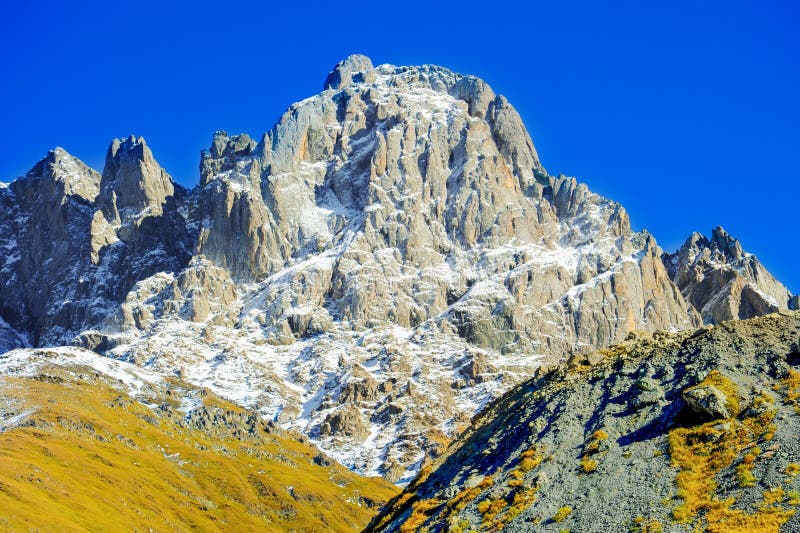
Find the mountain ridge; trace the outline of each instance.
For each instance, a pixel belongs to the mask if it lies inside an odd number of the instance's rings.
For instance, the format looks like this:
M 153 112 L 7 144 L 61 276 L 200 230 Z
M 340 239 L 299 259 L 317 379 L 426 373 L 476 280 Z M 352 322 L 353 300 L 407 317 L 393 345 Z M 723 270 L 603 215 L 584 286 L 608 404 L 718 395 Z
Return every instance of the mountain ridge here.
M 784 311 L 747 320 L 737 320 L 677 333 L 632 334 L 625 342 L 542 370 L 495 401 L 476 417 L 471 427 L 382 510 L 365 531 L 491 531 L 507 528 L 514 531 L 562 531 L 566 528 L 590 532 L 613 531 L 796 531 L 799 522 L 800 484 L 797 440 L 800 349 L 800 312 Z
M 74 344 L 198 383 L 307 435 L 336 458 L 360 472 L 379 472 L 396 481 L 406 481 L 468 423 L 473 413 L 543 363 L 621 340 L 631 331 L 693 327 L 701 320 L 666 270 L 661 249 L 649 232 L 632 232 L 625 208 L 592 192 L 572 177 L 548 175 L 517 112 L 482 80 L 437 67 L 374 66 L 366 56 L 350 56 L 327 75 L 324 92 L 293 104 L 259 141 L 219 131 L 201 155 L 201 182 L 189 191 L 172 182 L 141 137 L 112 141 L 102 174 L 76 164 L 67 169 L 48 163 L 29 172 L 27 180 L 71 181 L 77 173 L 92 184 L 72 195 L 56 187 L 47 206 L 36 204 L 22 182 L 0 190 L 0 201 L 13 215 L 0 220 L 0 245 L 21 257 L 0 267 L 0 315 L 37 345 Z M 34 239 L 45 228 L 71 247 L 58 251 Z M 14 220 L 27 220 L 28 231 Z

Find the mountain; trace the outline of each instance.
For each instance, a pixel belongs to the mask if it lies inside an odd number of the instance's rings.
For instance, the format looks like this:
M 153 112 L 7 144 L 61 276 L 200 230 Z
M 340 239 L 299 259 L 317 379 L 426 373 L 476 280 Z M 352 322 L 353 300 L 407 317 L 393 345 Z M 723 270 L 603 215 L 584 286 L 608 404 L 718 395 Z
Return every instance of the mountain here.
M 435 66 L 373 66 L 368 57 L 355 55 L 339 63 L 327 77 L 323 92 L 292 105 L 260 140 L 219 131 L 201 157 L 199 185 L 189 191 L 174 183 L 141 137 L 113 141 L 100 174 L 59 148 L 51 152 L 28 173 L 0 190 L 0 245 L 8 254 L 0 270 L 0 317 L 10 325 L 0 333 L 9 347 L 24 342 L 37 347 L 71 344 L 202 386 L 287 428 L 302 432 L 338 460 L 361 473 L 380 474 L 393 481 L 406 482 L 470 423 L 471 416 L 540 366 L 622 340 L 632 331 L 675 330 L 699 326 L 701 317 L 668 272 L 662 251 L 649 233 L 632 231 L 626 210 L 569 177 L 548 175 L 515 108 L 482 80 Z
M 503 528 L 512 531 L 707 531 L 711 532 L 790 531 L 800 530 L 800 445 L 796 437 L 800 428 L 800 312 L 784 311 L 745 321 L 731 321 L 678 333 L 635 333 L 622 343 L 540 372 L 488 406 L 465 433 L 386 506 L 365 531 L 493 531 Z
M 396 492 L 396 488 L 381 478 L 362 478 L 334 462 L 307 443 L 204 389 L 145 371 L 129 363 L 113 361 L 76 347 L 41 350 L 16 350 L 0 355 L 0 500 L 2 530 L 113 530 L 226 531 L 234 530 L 299 531 L 360 531 L 381 504 Z
M 671 278 L 680 289 L 683 296 L 695 309 L 699 310 L 705 323 L 716 323 L 725 320 L 749 318 L 796 306 L 792 303 L 792 294 L 764 268 L 755 256 L 744 251 L 739 241 L 730 236 L 722 227 L 715 227 L 709 239 L 698 233 L 692 234 L 675 254 L 664 254 L 663 258 Z

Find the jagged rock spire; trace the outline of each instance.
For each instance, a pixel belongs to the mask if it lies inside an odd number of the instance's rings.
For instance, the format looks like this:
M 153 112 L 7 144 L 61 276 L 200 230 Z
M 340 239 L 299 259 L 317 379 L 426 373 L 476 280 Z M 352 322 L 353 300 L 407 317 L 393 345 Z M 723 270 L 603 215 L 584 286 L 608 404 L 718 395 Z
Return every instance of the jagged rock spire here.
M 720 225 L 712 230 L 710 239 L 696 232 L 689 236 L 682 246 L 672 254 L 664 254 L 662 258 L 672 279 L 676 283 L 684 297 L 699 311 L 706 322 L 713 323 L 733 319 L 744 319 L 792 307 L 790 292 L 767 271 L 754 255 L 744 251 L 740 242 L 724 230 Z
M 158 212 L 167 198 L 174 194 L 174 185 L 170 175 L 165 172 L 155 160 L 143 137 L 135 138 L 132 134 L 128 139 L 114 139 L 109 147 L 102 176 L 100 195 L 98 203 L 106 219 L 113 224 L 118 225 L 132 215 L 147 208 L 153 208 Z

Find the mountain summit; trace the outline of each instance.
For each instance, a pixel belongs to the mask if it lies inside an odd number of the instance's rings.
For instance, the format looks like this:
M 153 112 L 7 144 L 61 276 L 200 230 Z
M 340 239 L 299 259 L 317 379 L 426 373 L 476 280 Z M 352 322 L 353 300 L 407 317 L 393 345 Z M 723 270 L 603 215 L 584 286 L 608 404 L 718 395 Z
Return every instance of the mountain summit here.
M 0 270 L 0 317 L 15 330 L 12 346 L 25 336 L 36 346 L 71 343 L 203 386 L 308 436 L 339 460 L 361 472 L 381 473 L 393 481 L 406 481 L 468 424 L 474 413 L 543 363 L 624 339 L 630 332 L 695 327 L 702 319 L 671 273 L 683 270 L 683 258 L 662 263 L 662 251 L 648 232 L 632 232 L 626 210 L 570 177 L 548 175 L 515 108 L 483 80 L 436 66 L 374 66 L 366 56 L 349 56 L 327 76 L 323 92 L 292 105 L 260 140 L 219 131 L 202 155 L 200 184 L 189 192 L 174 184 L 141 138 L 113 141 L 101 175 L 64 153 L 46 158 L 27 175 L 0 189 L 0 245 L 8 254 Z
M 710 240 L 699 233 L 693 233 L 675 254 L 665 254 L 663 258 L 670 275 L 688 302 L 700 311 L 705 322 L 714 323 L 732 319 L 745 319 L 789 308 L 792 297 L 791 293 L 765 269 L 754 255 L 745 252 L 738 240 L 729 235 L 721 226 L 713 228 Z

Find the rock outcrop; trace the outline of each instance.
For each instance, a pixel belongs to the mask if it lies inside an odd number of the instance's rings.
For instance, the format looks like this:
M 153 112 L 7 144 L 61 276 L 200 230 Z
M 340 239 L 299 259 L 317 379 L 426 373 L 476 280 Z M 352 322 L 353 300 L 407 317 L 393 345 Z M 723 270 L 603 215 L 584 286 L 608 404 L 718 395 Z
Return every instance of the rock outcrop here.
M 800 428 L 800 355 L 800 312 L 785 312 L 672 334 L 635 334 L 622 344 L 597 352 L 594 365 L 587 365 L 583 357 L 539 373 L 488 406 L 465 432 L 374 519 L 366 531 L 486 531 L 555 532 L 567 530 L 594 533 L 609 531 L 797 531 L 800 526 L 800 474 L 800 444 L 795 436 Z M 646 390 L 662 390 L 660 400 L 636 406 L 636 399 Z
M 678 251 L 672 254 L 664 254 L 663 259 L 670 276 L 688 302 L 698 310 L 706 323 L 717 323 L 724 320 L 749 318 L 791 307 L 792 294 L 765 269 L 754 255 L 745 252 L 740 243 L 720 227 L 715 227 L 709 239 L 698 233 L 692 234 Z

